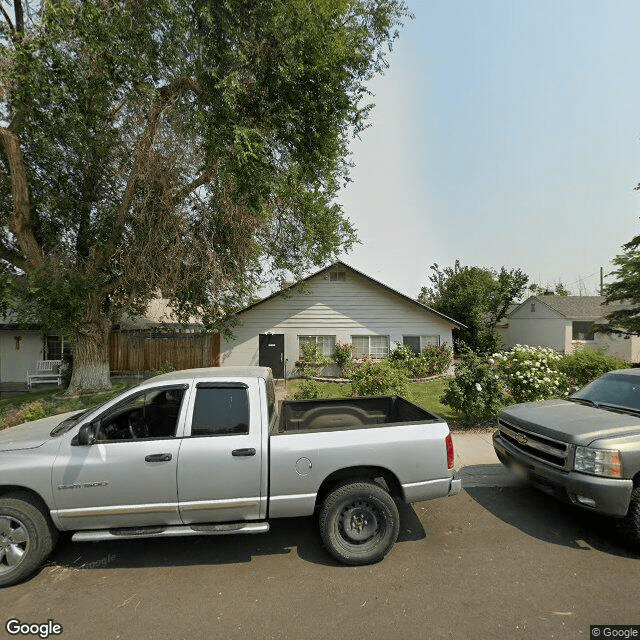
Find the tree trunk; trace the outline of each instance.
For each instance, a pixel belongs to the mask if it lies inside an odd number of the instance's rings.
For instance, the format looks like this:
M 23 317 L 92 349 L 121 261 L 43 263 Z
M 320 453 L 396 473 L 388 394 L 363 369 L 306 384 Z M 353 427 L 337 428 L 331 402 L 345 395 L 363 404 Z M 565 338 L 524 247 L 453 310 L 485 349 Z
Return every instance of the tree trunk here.
M 88 319 L 85 323 L 74 329 L 73 364 L 72 377 L 65 395 L 74 395 L 81 393 L 107 390 L 111 388 L 108 354 L 108 340 L 112 322 L 98 316 Z

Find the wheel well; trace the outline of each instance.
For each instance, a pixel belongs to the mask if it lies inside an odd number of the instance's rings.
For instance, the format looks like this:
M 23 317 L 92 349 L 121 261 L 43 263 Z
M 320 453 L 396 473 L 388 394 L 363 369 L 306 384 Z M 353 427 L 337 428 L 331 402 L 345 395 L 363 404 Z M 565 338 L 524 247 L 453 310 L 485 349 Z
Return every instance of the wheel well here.
M 49 517 L 49 508 L 40 495 L 31 489 L 22 486 L 6 485 L 0 485 L 0 497 L 4 497 L 9 494 L 15 494 L 28 500 L 38 507 Z
M 347 480 L 359 481 L 364 480 L 369 480 L 374 481 L 384 487 L 389 493 L 393 497 L 404 501 L 404 495 L 401 484 L 395 474 L 385 468 L 372 466 L 357 466 L 338 470 L 329 475 L 323 482 L 318 491 L 315 504 L 317 508 L 321 505 L 325 498 L 335 486 Z
M 633 485 L 634 489 L 640 487 L 640 472 L 638 472 L 633 478 Z

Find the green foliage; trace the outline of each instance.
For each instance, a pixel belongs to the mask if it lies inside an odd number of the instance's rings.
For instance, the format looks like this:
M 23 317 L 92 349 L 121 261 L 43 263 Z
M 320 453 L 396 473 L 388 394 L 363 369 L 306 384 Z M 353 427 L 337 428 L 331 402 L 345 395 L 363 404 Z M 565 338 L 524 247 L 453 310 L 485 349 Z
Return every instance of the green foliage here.
M 339 369 L 342 376 L 344 377 L 348 377 L 353 366 L 354 358 L 353 360 L 354 346 L 350 343 L 337 343 L 334 348 L 334 351 L 332 357 L 333 361 Z
M 462 266 L 457 259 L 453 267 L 440 268 L 436 263 L 431 266 L 430 287 L 423 287 L 418 298 L 420 302 L 466 325 L 466 329 L 456 329 L 458 340 L 476 352 L 486 354 L 494 352 L 500 347 L 501 341 L 495 329 L 496 324 L 505 314 L 510 304 L 524 293 L 528 277 L 519 269 L 507 271 L 503 266 L 499 273 L 487 268 Z
M 331 363 L 331 358 L 322 354 L 322 348 L 316 342 L 308 341 L 303 343 L 302 348 L 303 358 L 296 362 L 296 366 L 301 372 L 303 378 L 310 380 L 314 377 L 319 375 L 322 369 Z
M 315 380 L 311 379 L 303 378 L 299 383 L 298 389 L 293 396 L 296 399 L 314 399 L 323 397 L 322 384 Z
M 452 351 L 448 345 L 432 346 L 427 346 L 421 353 L 417 355 L 408 347 L 404 345 L 399 345 L 389 354 L 389 360 L 393 365 L 402 367 L 407 371 L 407 375 L 411 378 L 422 378 L 441 374 L 445 372 L 452 362 Z
M 640 234 L 623 246 L 623 253 L 615 257 L 612 262 L 618 267 L 612 274 L 617 280 L 605 286 L 605 303 L 610 306 L 611 312 L 606 315 L 607 324 L 596 325 L 596 330 L 607 333 L 640 335 Z M 640 189 L 640 185 L 635 188 Z
M 543 287 L 537 284 L 533 284 L 529 285 L 528 289 L 532 295 L 541 296 L 545 295 L 546 292 L 550 290 L 553 292 L 553 295 L 562 296 L 567 296 L 572 295 L 570 291 L 560 282 L 552 289 L 549 287 Z
M 441 399 L 443 403 L 455 410 L 461 415 L 467 425 L 494 419 L 505 401 L 507 392 L 504 384 L 488 360 L 480 357 L 466 348 L 456 368 L 456 375 L 449 382 Z
M 154 371 L 152 375 L 157 376 L 155 375 L 160 375 L 165 373 L 169 373 L 176 370 L 174 366 L 171 362 L 167 361 L 166 361 L 156 370 Z
M 18 311 L 21 320 L 72 335 L 77 349 L 72 383 L 82 389 L 82 372 L 107 359 L 80 347 L 82 343 L 97 344 L 104 353 L 106 330 L 126 312 L 140 313 L 159 290 L 166 291 L 180 322 L 198 316 L 209 329 L 231 330 L 234 310 L 246 303 L 267 278 L 279 280 L 290 271 L 296 278 L 312 268 L 322 266 L 350 247 L 357 238 L 336 197 L 348 177 L 348 141 L 368 125 L 368 82 L 387 67 L 386 55 L 409 11 L 401 0 L 300 1 L 284 0 L 217 2 L 158 0 L 123 2 L 21 0 L 25 22 L 12 22 L 5 11 L 0 18 L 0 149 L 7 172 L 0 174 L 0 254 L 0 303 Z
M 552 349 L 546 348 L 517 345 L 510 352 L 493 354 L 490 362 L 495 364 L 498 373 L 506 386 L 513 401 L 517 403 L 541 400 L 566 395 L 568 388 L 568 382 L 566 377 L 560 370 L 560 363 L 563 357 Z
M 116 383 L 111 390 L 105 392 L 84 394 L 70 398 L 60 396 L 60 389 L 53 389 L 39 391 L 0 400 L 0 429 L 6 428 L 44 417 L 84 409 L 102 404 L 114 397 L 125 389 L 130 387 L 134 383 Z
M 44 402 L 39 400 L 34 402 L 28 403 L 18 407 L 8 409 L 0 419 L 0 428 L 4 428 L 9 427 L 43 418 L 48 415 Z
M 377 362 L 366 359 L 353 368 L 351 374 L 352 396 L 388 395 L 404 395 L 407 388 L 408 378 L 406 368 L 394 366 L 387 358 Z
M 598 377 L 609 371 L 630 367 L 630 363 L 605 354 L 602 349 L 594 349 L 576 348 L 574 352 L 561 358 L 558 364 L 558 369 L 566 376 L 569 387 L 581 387 Z

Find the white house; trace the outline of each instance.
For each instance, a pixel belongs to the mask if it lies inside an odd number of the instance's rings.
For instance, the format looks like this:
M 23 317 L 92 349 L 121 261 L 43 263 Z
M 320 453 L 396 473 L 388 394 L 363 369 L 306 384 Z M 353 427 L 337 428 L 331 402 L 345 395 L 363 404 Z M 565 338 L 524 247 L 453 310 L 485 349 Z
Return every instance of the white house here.
M 589 349 L 600 348 L 608 354 L 632 362 L 640 362 L 640 337 L 612 335 L 594 332 L 594 324 L 606 323 L 605 315 L 624 305 L 604 305 L 605 298 L 601 296 L 571 296 L 543 295 L 530 297 L 510 311 L 497 328 L 506 348 L 511 348 L 517 344 L 548 347 L 563 353 L 572 353 L 577 346 Z
M 406 344 L 416 352 L 428 345 L 452 344 L 452 329 L 464 325 L 431 309 L 341 262 L 336 262 L 303 280 L 300 287 L 288 287 L 238 312 L 239 327 L 234 328 L 234 339 L 221 339 L 221 365 L 257 365 L 270 366 L 278 378 L 296 375 L 295 363 L 301 357 L 301 346 L 306 341 L 313 341 L 320 345 L 324 354 L 330 356 L 337 342 L 353 344 L 356 356 L 384 357 L 399 344 Z
M 39 360 L 59 360 L 72 349 L 69 339 L 51 332 L 47 332 L 36 326 L 27 326 L 19 324 L 14 314 L 10 313 L 6 318 L 0 318 L 0 383 L 25 383 L 28 371 L 34 371 Z M 179 326 L 166 299 L 158 298 L 150 302 L 145 313 L 140 316 L 125 315 L 117 326 L 119 331 L 140 331 L 154 329 L 167 329 L 177 331 Z M 180 331 L 190 331 L 200 326 L 193 319 L 191 324 L 184 328 L 180 325 Z

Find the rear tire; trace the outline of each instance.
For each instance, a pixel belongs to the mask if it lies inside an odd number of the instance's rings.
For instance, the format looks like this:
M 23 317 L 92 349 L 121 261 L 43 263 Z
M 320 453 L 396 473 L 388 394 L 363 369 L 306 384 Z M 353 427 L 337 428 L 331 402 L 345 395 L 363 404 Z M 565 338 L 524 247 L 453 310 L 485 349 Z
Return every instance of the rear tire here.
M 633 489 L 631 494 L 630 505 L 626 516 L 617 521 L 618 529 L 626 541 L 636 546 L 640 546 L 640 487 Z
M 0 587 L 9 586 L 21 581 L 36 571 L 52 551 L 57 539 L 57 531 L 44 510 L 27 494 L 7 494 L 0 499 Z
M 339 485 L 326 497 L 321 508 L 319 518 L 319 528 L 324 545 L 332 556 L 342 563 L 350 565 L 362 565 L 377 562 L 387 554 L 397 539 L 399 531 L 399 513 L 393 498 L 379 485 L 370 481 L 351 481 Z

